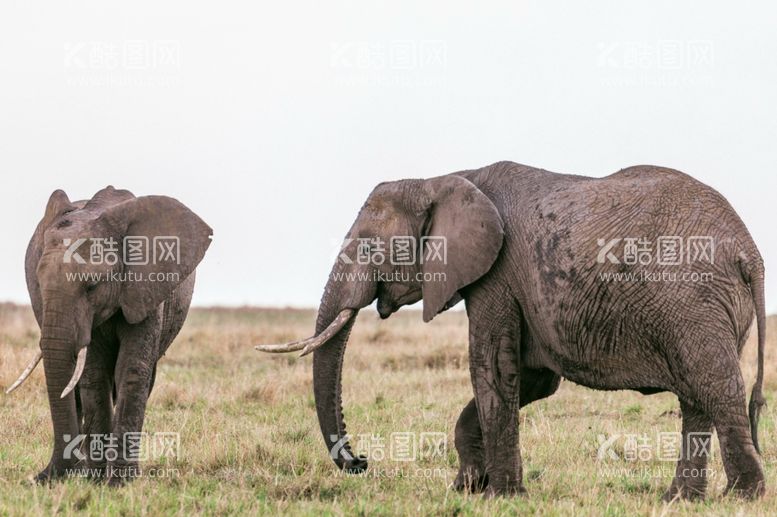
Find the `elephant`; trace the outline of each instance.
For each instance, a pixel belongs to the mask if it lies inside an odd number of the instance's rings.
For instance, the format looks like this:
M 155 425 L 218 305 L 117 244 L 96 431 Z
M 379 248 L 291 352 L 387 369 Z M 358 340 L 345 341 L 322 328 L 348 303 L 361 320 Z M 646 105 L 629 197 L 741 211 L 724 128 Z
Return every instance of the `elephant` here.
M 654 165 L 633 166 L 601 178 L 555 173 L 509 161 L 427 179 L 409 179 L 380 183 L 369 195 L 348 233 L 328 279 L 320 303 L 313 337 L 286 344 L 256 346 L 260 351 L 313 353 L 313 386 L 318 422 L 331 457 L 339 468 L 355 473 L 367 469 L 367 458 L 352 453 L 342 412 L 341 381 L 346 344 L 358 311 L 377 300 L 377 311 L 384 320 L 401 307 L 423 300 L 423 320 L 427 322 L 464 299 L 469 326 L 469 368 L 474 397 L 463 409 L 455 427 L 455 445 L 461 464 L 453 488 L 484 492 L 488 497 L 524 493 L 517 413 L 522 406 L 554 394 L 562 378 L 598 390 L 635 390 L 644 394 L 672 392 L 681 402 L 683 446 L 673 481 L 663 498 L 703 498 L 707 483 L 707 454 L 695 454 L 701 436 L 717 430 L 729 491 L 755 499 L 766 490 L 756 432 L 763 398 L 764 315 L 764 263 L 746 227 L 722 194 L 679 171 Z M 755 314 L 758 332 L 758 371 L 748 408 L 739 358 Z M 412 261 L 371 260 L 394 239 L 409 237 Z M 433 245 L 438 240 L 445 244 L 442 255 Z
M 163 196 L 134 196 L 131 192 L 107 186 L 87 201 L 71 202 L 61 189 L 52 193 L 27 248 L 25 263 L 27 284 L 34 314 L 40 330 L 40 350 L 8 393 L 17 388 L 43 359 L 53 430 L 53 450 L 49 463 L 34 479 L 40 483 L 71 476 L 85 476 L 117 486 L 139 475 L 137 442 L 131 438 L 141 436 L 147 401 L 154 384 L 157 364 L 182 327 L 190 307 L 195 281 L 195 271 L 211 242 L 212 228 L 178 200 Z M 112 451 L 101 455 L 83 453 L 95 450 Z

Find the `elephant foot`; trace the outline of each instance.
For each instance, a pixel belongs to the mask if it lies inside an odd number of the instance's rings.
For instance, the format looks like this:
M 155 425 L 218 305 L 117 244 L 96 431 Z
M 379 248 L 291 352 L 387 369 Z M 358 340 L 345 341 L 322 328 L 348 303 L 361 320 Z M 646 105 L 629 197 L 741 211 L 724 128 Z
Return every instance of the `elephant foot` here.
M 727 493 L 732 493 L 736 496 L 745 499 L 753 500 L 762 497 L 765 493 L 765 484 L 763 472 L 759 471 L 740 474 L 733 482 L 729 481 L 725 491 Z
M 108 487 L 115 488 L 119 488 L 123 486 L 130 481 L 121 477 L 108 477 L 106 483 Z
M 48 484 L 65 476 L 57 475 L 50 465 L 49 465 L 33 477 L 33 481 L 37 484 L 43 485 Z
M 82 470 L 73 464 L 66 464 L 60 465 L 50 462 L 43 470 L 33 477 L 33 481 L 37 484 L 49 484 L 52 482 L 70 477 L 77 477 L 82 475 Z
M 481 469 L 473 465 L 466 466 L 462 466 L 453 483 L 454 490 L 461 492 L 479 493 L 484 491 L 488 485 L 488 475 L 483 473 Z
M 689 501 L 698 501 L 704 499 L 705 495 L 705 487 L 696 487 L 689 483 L 681 483 L 673 482 L 669 489 L 662 495 L 662 501 L 668 503 L 677 499 L 681 499 Z
M 513 485 L 501 488 L 490 485 L 485 488 L 484 497 L 488 499 L 492 499 L 498 497 L 504 497 L 521 496 L 527 494 L 527 490 L 521 485 Z
M 523 484 L 522 471 L 519 466 L 518 470 L 506 469 L 494 469 L 486 473 L 488 480 L 488 484 L 484 491 L 484 495 L 486 498 L 519 496 L 528 493 Z

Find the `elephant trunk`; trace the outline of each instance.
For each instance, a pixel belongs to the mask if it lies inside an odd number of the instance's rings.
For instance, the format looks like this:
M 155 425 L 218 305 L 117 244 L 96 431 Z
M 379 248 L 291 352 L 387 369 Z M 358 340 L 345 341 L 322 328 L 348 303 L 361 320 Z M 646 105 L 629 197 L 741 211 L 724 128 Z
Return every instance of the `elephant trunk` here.
M 65 469 L 75 465 L 77 458 L 69 444 L 78 439 L 79 430 L 75 394 L 73 390 L 65 391 L 76 369 L 76 338 L 74 325 L 55 310 L 47 310 L 44 314 L 44 322 L 41 332 L 41 344 L 47 389 L 53 427 L 53 451 L 49 467 L 48 477 L 57 477 Z M 84 362 L 83 352 L 79 358 L 79 364 Z
M 341 266 L 336 265 L 328 281 L 319 309 L 316 326 L 316 335 L 320 335 L 347 309 L 353 309 L 352 315 L 332 337 L 322 346 L 315 350 L 313 358 L 313 384 L 317 415 L 321 431 L 331 457 L 338 467 L 349 472 L 356 473 L 366 470 L 367 466 L 366 458 L 354 456 L 348 442 L 342 407 L 342 370 L 345 351 L 348 339 L 359 309 L 371 303 L 375 295 L 375 285 L 370 282 L 361 283 L 345 282 L 338 286 L 338 280 L 342 281 L 342 277 L 336 273 L 342 270 Z
M 370 270 L 338 258 L 330 274 L 318 312 L 315 333 L 311 338 L 284 344 L 258 345 L 255 349 L 270 353 L 284 353 L 302 350 L 302 356 L 313 352 L 313 383 L 316 408 L 320 428 L 331 457 L 338 467 L 349 472 L 361 472 L 367 468 L 366 458 L 353 456 L 348 442 L 342 408 L 342 375 L 343 361 L 348 338 L 359 310 L 368 305 L 375 299 L 378 285 Z M 352 257 L 356 247 L 356 239 L 345 239 L 351 245 Z
M 320 428 L 331 457 L 339 468 L 351 471 L 363 471 L 367 466 L 365 461 L 356 457 L 352 454 L 346 433 L 346 425 L 343 417 L 342 400 L 342 371 L 344 355 L 349 335 L 355 319 L 355 315 L 325 346 L 315 351 L 313 361 L 313 379 L 316 408 Z M 327 317 L 335 315 L 326 311 L 320 311 L 317 324 L 317 330 L 326 328 Z

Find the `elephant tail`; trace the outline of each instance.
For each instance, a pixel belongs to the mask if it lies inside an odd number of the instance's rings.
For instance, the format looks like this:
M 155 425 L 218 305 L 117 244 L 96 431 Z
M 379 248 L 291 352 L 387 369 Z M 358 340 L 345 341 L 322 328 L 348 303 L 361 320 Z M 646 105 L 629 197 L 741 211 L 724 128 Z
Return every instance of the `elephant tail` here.
M 750 290 L 755 307 L 758 337 L 757 370 L 756 380 L 752 389 L 749 405 L 749 416 L 752 439 L 755 449 L 760 453 L 758 438 L 758 425 L 759 417 L 763 407 L 766 403 L 763 394 L 764 366 L 765 339 L 766 321 L 764 287 L 764 269 L 759 260 L 759 265 L 750 276 Z

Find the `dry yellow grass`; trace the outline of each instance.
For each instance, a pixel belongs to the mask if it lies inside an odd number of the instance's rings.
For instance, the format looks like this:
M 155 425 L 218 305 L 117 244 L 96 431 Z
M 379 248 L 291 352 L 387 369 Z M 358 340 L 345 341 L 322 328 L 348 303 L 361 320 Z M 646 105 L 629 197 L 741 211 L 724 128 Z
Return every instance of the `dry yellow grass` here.
M 654 459 L 638 462 L 597 459 L 598 435 L 641 434 L 654 438 L 659 431 L 679 431 L 676 399 L 668 393 L 646 397 L 630 392 L 597 392 L 564 381 L 557 395 L 529 406 L 520 415 L 527 497 L 486 501 L 477 495 L 461 495 L 449 489 L 458 463 L 453 444 L 453 426 L 462 407 L 472 397 L 467 364 L 467 321 L 463 313 L 447 313 L 426 325 L 415 311 L 403 311 L 383 322 L 369 309 L 359 316 L 345 361 L 344 407 L 350 434 L 374 435 L 383 440 L 386 459 L 372 462 L 368 476 L 341 476 L 326 455 L 316 420 L 312 394 L 310 358 L 265 355 L 254 351 L 252 345 L 307 336 L 314 325 L 313 310 L 194 309 L 186 326 L 160 365 L 146 420 L 146 432 L 180 432 L 180 456 L 144 462 L 147 471 L 157 468 L 169 475 L 161 479 L 146 476 L 119 490 L 74 479 L 48 488 L 32 486 L 27 478 L 44 466 L 50 452 L 50 427 L 42 367 L 13 396 L 0 395 L 0 515 L 52 513 L 127 514 L 259 513 L 328 514 L 475 514 L 614 515 L 715 514 L 773 515 L 777 504 L 777 451 L 774 404 L 777 387 L 777 345 L 772 338 L 767 345 L 766 395 L 770 405 L 762 417 L 761 429 L 768 486 L 767 497 L 753 504 L 720 495 L 725 482 L 719 455 L 715 454 L 709 497 L 704 503 L 663 505 L 658 499 L 670 482 L 674 464 Z M 29 308 L 0 303 L 0 386 L 10 386 L 37 347 L 38 330 Z M 439 432 L 447 435 L 447 448 L 442 455 L 420 455 L 412 462 L 389 460 L 391 433 Z M 754 339 L 752 335 L 742 363 L 749 385 L 754 377 Z M 777 318 L 769 318 L 769 336 L 775 336 Z M 637 477 L 648 469 L 658 477 Z

